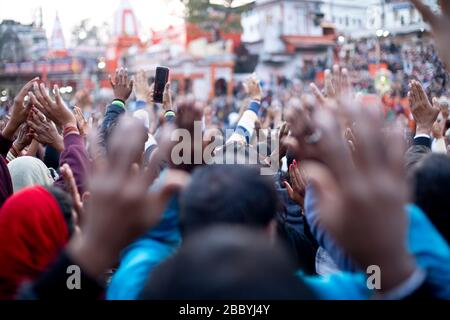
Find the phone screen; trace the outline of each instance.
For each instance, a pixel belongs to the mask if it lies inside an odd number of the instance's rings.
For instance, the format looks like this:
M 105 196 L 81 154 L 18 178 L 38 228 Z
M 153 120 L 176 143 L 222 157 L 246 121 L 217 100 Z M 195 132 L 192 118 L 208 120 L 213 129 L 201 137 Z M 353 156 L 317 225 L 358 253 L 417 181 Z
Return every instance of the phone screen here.
M 167 83 L 169 79 L 169 68 L 165 67 L 157 67 L 156 72 L 155 78 L 154 97 L 154 102 L 158 103 L 162 103 L 163 101 L 163 95 L 165 86 Z

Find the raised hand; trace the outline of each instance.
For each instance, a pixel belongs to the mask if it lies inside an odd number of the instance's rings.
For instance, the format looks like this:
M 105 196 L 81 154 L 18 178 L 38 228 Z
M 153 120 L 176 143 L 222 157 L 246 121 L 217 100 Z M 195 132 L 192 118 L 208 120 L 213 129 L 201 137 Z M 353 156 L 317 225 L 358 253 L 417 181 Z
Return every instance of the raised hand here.
M 109 80 L 114 93 L 114 98 L 126 102 L 132 93 L 134 81 L 128 77 L 128 70 L 123 68 L 117 69 L 113 80 L 110 74 Z
M 449 32 L 450 28 L 450 4 L 448 0 L 441 0 L 439 1 L 442 11 L 442 15 L 438 15 L 433 13 L 430 8 L 423 4 L 421 0 L 411 0 L 411 1 L 422 15 L 424 20 L 430 24 L 432 28 L 438 52 L 441 58 L 445 64 L 447 68 L 450 68 L 450 48 L 449 46 L 450 36 Z
M 134 92 L 137 100 L 146 101 L 150 93 L 150 85 L 149 87 L 147 76 L 144 70 L 139 70 L 135 77 L 134 86 Z
M 172 171 L 167 173 L 160 189 L 149 193 L 149 187 L 153 179 L 153 174 L 148 172 L 141 172 L 135 161 L 142 153 L 142 137 L 145 130 L 139 120 L 123 117 L 112 134 L 110 146 L 110 157 L 101 162 L 96 159 L 94 164 L 96 168 L 89 184 L 91 193 L 88 204 L 84 211 L 81 235 L 70 242 L 68 252 L 84 271 L 93 276 L 97 276 L 113 265 L 122 249 L 157 223 L 160 219 L 161 215 L 174 191 L 185 185 L 188 177 L 184 172 Z M 123 137 L 127 137 L 127 143 L 123 144 Z
M 74 224 L 79 227 L 81 221 L 83 216 L 83 204 L 81 196 L 80 196 L 72 170 L 69 164 L 63 164 L 60 169 L 60 172 L 63 177 L 66 187 L 70 194 L 73 202 L 73 206 L 77 215 Z
M 196 103 L 193 99 L 187 98 L 179 104 L 177 117 L 175 122 L 178 128 L 185 129 L 193 133 L 194 128 L 194 123 L 197 121 L 202 121 L 203 111 L 200 104 Z
M 86 120 L 82 111 L 79 107 L 75 106 L 73 109 L 73 112 L 76 119 L 77 125 L 79 131 L 81 136 L 85 136 L 87 135 L 89 126 L 87 120 Z
M 184 146 L 177 156 L 180 160 L 184 160 L 179 164 L 174 164 L 181 161 L 172 161 L 172 167 L 189 172 L 190 172 L 194 169 L 196 165 L 203 163 L 203 156 L 197 159 L 196 155 L 203 155 L 203 140 L 196 139 L 195 126 L 201 127 L 202 123 L 203 112 L 202 105 L 189 98 L 187 98 L 178 104 L 178 109 L 177 116 L 175 119 L 175 124 L 177 128 L 187 130 L 190 134 L 190 139 L 182 139 L 181 143 Z M 186 163 L 185 159 L 190 159 L 190 163 Z M 189 155 L 185 155 L 185 151 L 189 152 Z M 174 158 L 170 159 L 174 160 Z
M 295 159 L 293 163 L 289 166 L 289 175 L 291 184 L 285 180 L 284 184 L 287 190 L 289 197 L 296 203 L 303 208 L 306 189 L 307 181 L 306 175 L 303 169 L 299 165 Z
M 293 153 L 298 160 L 309 159 L 315 159 L 318 147 L 321 148 L 326 148 L 326 139 L 322 139 L 322 132 L 315 127 L 315 124 L 312 120 L 309 112 L 305 108 L 297 107 L 291 107 L 286 113 L 286 120 L 289 125 L 291 134 L 284 139 L 284 143 Z
M 33 138 L 28 135 L 30 128 L 26 123 L 23 123 L 19 128 L 18 133 L 16 139 L 13 144 L 14 149 L 19 152 L 23 150 L 28 146 L 30 145 L 33 139 Z
M 30 131 L 28 134 L 29 137 L 35 140 L 44 145 L 48 145 L 60 152 L 64 151 L 63 137 L 59 134 L 57 129 L 54 123 L 46 118 L 45 115 L 35 108 L 33 108 L 27 121 L 27 125 L 30 127 Z
M 287 137 L 288 137 L 290 128 L 289 124 L 286 122 L 284 122 L 281 126 L 278 133 L 278 140 L 279 144 L 278 146 L 279 152 L 278 159 L 280 162 L 282 158 L 286 156 L 287 152 L 287 146 L 285 142 Z
M 261 87 L 259 81 L 256 76 L 257 75 L 253 75 L 247 79 L 244 84 L 245 89 L 247 93 L 252 100 L 261 101 L 263 96 L 262 88 Z
M 410 102 L 411 111 L 416 122 L 416 134 L 423 134 L 430 135 L 433 125 L 436 120 L 438 116 L 440 111 L 439 107 L 432 105 L 429 100 L 421 84 L 417 80 L 412 80 L 409 85 L 410 89 L 408 93 L 409 102 Z
M 444 120 L 445 121 L 447 121 L 449 117 L 450 112 L 448 102 L 446 101 L 442 101 L 435 97 L 434 97 L 432 101 L 434 107 L 439 109 L 441 113 Z
M 352 95 L 352 89 L 347 68 L 342 68 L 338 65 L 334 65 L 332 71 L 328 69 L 325 70 L 324 89 L 324 94 L 320 91 L 318 87 L 313 83 L 310 84 L 310 88 L 312 92 L 321 106 L 325 105 L 328 99 L 337 99 L 344 98 L 348 97 Z
M 75 105 L 76 105 L 83 109 L 91 107 L 93 103 L 91 95 L 89 90 L 85 89 L 83 89 L 81 90 L 76 92 L 75 97 Z
M 331 155 L 322 149 L 317 150 L 316 155 L 318 162 L 305 163 L 306 170 L 319 199 L 318 205 L 321 223 L 348 254 L 364 268 L 373 265 L 379 266 L 382 270 L 381 279 L 382 290 L 389 290 L 406 280 L 415 271 L 415 261 L 406 249 L 407 220 L 404 208 L 408 198 L 408 188 L 406 183 L 403 162 L 404 142 L 400 131 L 386 138 L 382 133 L 380 117 L 366 109 L 352 109 L 353 101 L 343 105 L 349 118 L 362 125 L 355 126 L 353 130 L 358 139 L 354 157 L 358 160 L 354 163 L 349 160 L 348 148 L 342 147 L 336 148 Z M 331 145 L 345 146 L 346 143 L 337 119 L 332 110 L 323 110 L 314 117 L 314 121 Z
M 70 126 L 76 128 L 77 125 L 75 117 L 72 113 L 67 107 L 60 94 L 59 88 L 56 84 L 53 89 L 55 100 L 50 96 L 48 90 L 44 84 L 37 85 L 35 82 L 34 86 L 34 93 L 30 92 L 29 96 L 34 107 L 40 111 L 48 118 L 61 128 L 64 128 Z
M 34 78 L 22 87 L 18 94 L 14 99 L 14 101 L 9 121 L 8 122 L 2 133 L 6 139 L 12 140 L 15 133 L 21 124 L 26 121 L 28 115 L 31 108 L 31 104 L 29 102 L 25 102 L 28 92 L 32 87 L 40 78 Z
M 163 110 L 167 111 L 172 110 L 172 111 L 176 111 L 175 107 L 172 102 L 172 99 L 171 86 L 170 82 L 167 82 L 164 89 L 163 96 Z M 154 84 L 155 86 L 154 82 L 150 87 L 150 91 L 148 96 L 148 100 L 147 100 L 149 104 L 155 103 L 154 100 Z

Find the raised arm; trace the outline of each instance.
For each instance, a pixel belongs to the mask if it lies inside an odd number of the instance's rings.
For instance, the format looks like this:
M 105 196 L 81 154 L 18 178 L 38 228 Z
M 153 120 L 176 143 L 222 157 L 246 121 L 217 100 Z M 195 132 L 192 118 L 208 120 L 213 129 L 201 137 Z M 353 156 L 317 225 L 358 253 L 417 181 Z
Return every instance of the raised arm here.
M 107 143 L 113 127 L 117 124 L 118 118 L 126 112 L 126 102 L 132 93 L 134 81 L 128 77 L 128 69 L 121 68 L 116 71 L 114 79 L 109 75 L 110 83 L 114 93 L 114 99 L 112 103 L 107 108 L 101 128 L 100 132 L 102 145 L 106 147 Z
M 65 163 L 69 164 L 72 169 L 79 192 L 83 194 L 85 187 L 85 180 L 88 172 L 89 160 L 85 147 L 83 138 L 78 131 L 76 118 L 73 113 L 68 109 L 61 96 L 58 86 L 54 86 L 54 100 L 49 94 L 48 90 L 43 83 L 39 87 L 35 87 L 34 93 L 30 93 L 30 97 L 34 107 L 54 121 L 56 125 L 63 129 L 63 134 L 64 151 L 61 153 L 59 162 L 60 167 Z M 69 191 L 62 176 L 54 183 L 66 191 Z M 39 114 L 36 110 L 34 113 Z
M 234 141 L 249 143 L 255 129 L 255 124 L 258 119 L 261 103 L 263 92 L 262 94 L 262 89 L 256 76 L 253 76 L 246 80 L 245 86 L 248 93 L 251 99 L 248 109 L 244 112 L 238 123 L 234 134 L 228 139 L 227 143 Z
M 24 102 L 29 90 L 33 87 L 32 86 L 38 81 L 38 78 L 34 78 L 22 87 L 16 97 L 15 97 L 10 119 L 0 135 L 0 154 L 5 158 L 13 143 L 14 135 L 18 129 L 26 120 L 29 114 L 32 105 L 28 102 Z
M 35 78 L 29 82 L 21 89 L 16 97 L 15 97 L 10 119 L 0 135 L 0 208 L 8 197 L 13 194 L 13 190 L 11 178 L 6 162 L 6 157 L 13 144 L 14 134 L 27 118 L 31 107 L 31 103 L 25 103 L 25 99 L 26 95 L 38 78 Z
M 432 105 L 429 100 L 420 82 L 414 80 L 409 83 L 410 90 L 408 93 L 411 111 L 416 122 L 416 132 L 413 144 L 406 153 L 406 167 L 410 168 L 413 166 L 423 158 L 423 156 L 431 152 L 431 132 L 434 124 L 439 114 L 440 110 L 439 108 Z
M 119 123 L 111 138 L 112 154 L 117 156 L 102 160 L 104 165 L 98 165 L 90 181 L 91 189 L 90 205 L 85 209 L 86 222 L 83 227 L 83 231 L 71 240 L 67 248 L 60 256 L 56 264 L 52 267 L 36 281 L 21 296 L 25 298 L 43 299 L 66 298 L 75 298 L 94 299 L 99 298 L 103 290 L 102 285 L 97 281 L 107 269 L 112 267 L 117 260 L 120 253 L 126 246 L 158 223 L 165 208 L 174 191 L 178 190 L 186 176 L 183 172 L 172 172 L 168 175 L 160 189 L 149 193 L 149 186 L 153 180 L 152 176 L 146 173 L 138 174 L 138 167 L 132 162 L 143 152 L 140 142 L 142 134 L 139 122 L 134 119 L 122 118 Z M 68 290 L 66 285 L 67 279 L 67 267 L 71 265 L 78 265 L 82 271 L 82 283 L 86 284 L 79 290 Z M 125 144 L 121 143 L 124 136 L 129 137 L 129 143 Z

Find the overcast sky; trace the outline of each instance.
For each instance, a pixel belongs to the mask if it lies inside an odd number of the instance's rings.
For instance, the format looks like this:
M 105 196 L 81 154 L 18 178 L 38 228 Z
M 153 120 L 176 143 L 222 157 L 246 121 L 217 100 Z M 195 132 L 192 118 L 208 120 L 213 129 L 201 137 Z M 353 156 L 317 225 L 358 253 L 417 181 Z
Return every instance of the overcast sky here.
M 0 0 L 0 21 L 4 19 L 12 19 L 17 20 L 23 23 L 28 23 L 32 22 L 33 13 L 38 7 L 42 7 L 43 11 L 43 18 L 44 26 L 47 30 L 47 34 L 50 35 L 52 30 L 56 12 L 58 12 L 62 25 L 66 40 L 70 40 L 70 32 L 75 25 L 85 18 L 91 18 L 95 24 L 101 24 L 107 21 L 112 28 L 114 20 L 114 13 L 118 7 L 121 0 L 17 0 Z M 175 24 L 180 23 L 180 12 L 182 8 L 179 0 L 129 0 L 134 10 L 140 25 L 140 29 L 144 36 L 148 35 L 151 28 L 158 30 L 165 29 L 171 24 Z

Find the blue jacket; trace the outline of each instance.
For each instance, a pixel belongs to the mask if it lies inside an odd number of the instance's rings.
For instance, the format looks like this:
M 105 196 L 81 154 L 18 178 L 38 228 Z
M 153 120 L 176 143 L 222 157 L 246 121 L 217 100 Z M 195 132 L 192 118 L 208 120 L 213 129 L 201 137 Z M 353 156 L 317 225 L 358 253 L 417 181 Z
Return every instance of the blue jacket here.
M 127 248 L 123 253 L 119 268 L 114 275 L 108 288 L 106 298 L 110 300 L 132 300 L 137 298 L 155 267 L 176 251 L 181 241 L 178 219 L 178 205 L 176 199 L 172 199 L 160 225 L 152 230 L 144 237 L 138 240 Z M 415 206 L 408 206 L 407 211 L 409 219 L 408 248 L 416 257 L 418 265 L 427 272 L 426 281 L 437 298 L 450 299 L 450 250 L 447 244 L 421 210 Z M 355 272 L 341 272 L 324 277 L 299 275 L 303 281 L 310 286 L 320 299 L 347 299 L 351 300 L 368 299 L 374 294 L 366 287 L 366 274 Z
M 136 300 L 144 287 L 151 272 L 157 265 L 173 254 L 181 242 L 181 236 L 179 231 L 178 208 L 178 202 L 177 197 L 173 197 L 163 215 L 162 221 L 144 236 L 133 243 L 122 252 L 121 259 L 119 267 L 112 277 L 106 292 L 106 300 Z

